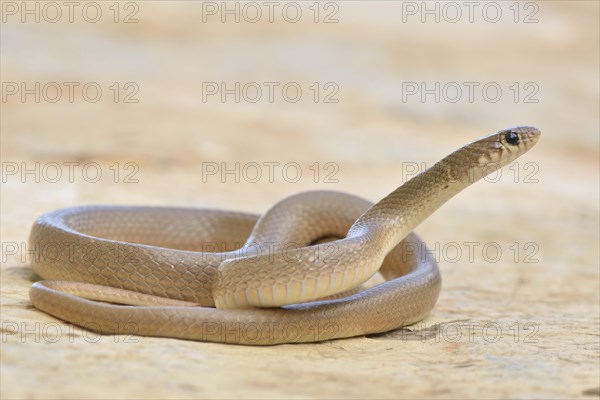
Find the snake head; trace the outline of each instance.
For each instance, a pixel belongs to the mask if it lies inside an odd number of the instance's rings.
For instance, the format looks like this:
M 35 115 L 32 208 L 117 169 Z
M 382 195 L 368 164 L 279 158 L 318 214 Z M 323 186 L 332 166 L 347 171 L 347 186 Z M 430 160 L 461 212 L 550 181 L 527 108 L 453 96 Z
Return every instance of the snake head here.
M 512 152 L 519 152 L 519 154 L 528 150 L 535 145 L 541 133 L 537 128 L 528 126 L 520 126 L 506 129 L 498 132 L 497 134 L 497 141 L 501 143 L 507 149 Z
M 495 164 L 499 167 L 506 165 L 526 152 L 534 146 L 537 142 L 541 133 L 537 128 L 526 126 L 521 126 L 504 129 L 473 142 L 466 146 L 470 148 L 475 163 L 481 165 Z

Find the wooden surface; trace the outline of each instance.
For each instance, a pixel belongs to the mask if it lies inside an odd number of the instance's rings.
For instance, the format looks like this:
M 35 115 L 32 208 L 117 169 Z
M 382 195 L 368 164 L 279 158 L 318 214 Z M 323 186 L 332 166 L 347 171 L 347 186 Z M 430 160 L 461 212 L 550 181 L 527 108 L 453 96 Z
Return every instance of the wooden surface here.
M 98 102 L 85 101 L 77 90 L 72 104 L 66 95 L 54 104 L 49 91 L 37 104 L 32 95 L 11 95 L 2 100 L 2 139 L 1 398 L 342 398 L 597 398 L 600 394 L 599 347 L 599 187 L 598 2 L 537 2 L 537 23 L 515 23 L 508 3 L 503 3 L 504 18 L 491 24 L 476 12 L 474 23 L 425 20 L 403 13 L 401 2 L 337 2 L 337 23 L 316 23 L 309 3 L 302 3 L 303 19 L 289 24 L 276 12 L 273 23 L 225 22 L 202 11 L 202 3 L 138 2 L 137 23 L 115 23 L 108 3 L 101 3 L 104 18 L 91 24 L 75 12 L 74 23 L 22 20 L 5 10 L 1 34 L 3 95 L 7 94 L 6 82 L 44 85 L 50 82 L 96 82 L 104 91 Z M 38 278 L 28 266 L 26 240 L 34 218 L 52 209 L 82 204 L 161 204 L 234 209 L 260 213 L 285 196 L 308 189 L 339 189 L 376 201 L 405 181 L 415 163 L 430 165 L 464 143 L 495 130 L 518 124 L 537 125 L 544 133 L 538 145 L 495 182 L 480 182 L 451 201 L 416 229 L 436 251 L 444 281 L 439 303 L 427 319 L 409 328 L 384 335 L 318 343 L 260 348 L 153 338 L 96 335 L 68 325 L 33 309 L 28 298 L 28 287 Z M 293 103 L 276 94 L 274 101 L 220 100 L 214 95 L 203 102 L 203 82 L 297 84 L 304 90 L 300 101 Z M 495 104 L 477 92 L 474 101 L 425 98 L 402 96 L 407 82 L 498 84 L 504 92 Z M 278 168 L 271 183 L 264 164 L 259 182 L 201 174 L 212 165 L 234 168 L 237 161 L 242 169 L 251 163 L 298 163 L 303 174 L 297 182 Z M 324 103 L 328 81 L 338 86 L 337 103 Z M 136 103 L 124 103 L 127 82 L 137 84 Z M 537 84 L 536 103 L 523 102 L 528 82 Z M 521 89 L 518 102 L 510 88 L 516 81 Z M 321 90 L 315 103 L 311 87 L 316 81 Z M 121 91 L 116 103 L 111 86 L 116 82 Z M 120 3 L 120 19 L 133 10 Z M 37 166 L 40 176 L 22 173 Z M 57 164 L 63 176 L 53 183 Z M 332 170 L 337 183 L 324 180 Z M 67 162 L 75 162 L 71 181 Z M 521 19 L 532 11 L 521 6 Z M 95 167 L 103 174 L 95 183 Z M 320 173 L 315 182 L 315 162 Z

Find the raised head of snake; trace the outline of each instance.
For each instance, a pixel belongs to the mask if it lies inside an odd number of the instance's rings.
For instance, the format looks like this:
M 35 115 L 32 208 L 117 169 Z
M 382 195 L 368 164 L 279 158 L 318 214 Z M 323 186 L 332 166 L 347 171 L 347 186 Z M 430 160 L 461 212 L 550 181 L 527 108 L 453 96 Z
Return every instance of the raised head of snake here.
M 286 254 L 278 253 L 260 260 L 249 258 L 229 260 L 221 264 L 213 293 L 216 306 L 222 308 L 272 307 L 305 302 L 336 294 L 359 286 L 377 272 L 387 254 L 419 224 L 453 196 L 482 177 L 508 164 L 529 150 L 538 140 L 541 131 L 533 127 L 521 126 L 499 131 L 465 145 L 401 186 L 366 211 L 351 227 L 345 237 L 331 243 L 303 247 L 292 265 Z M 338 253 L 334 260 L 317 258 L 313 255 L 327 253 L 325 246 L 335 246 Z M 247 280 L 253 276 L 269 276 L 268 283 L 264 283 L 259 280 Z

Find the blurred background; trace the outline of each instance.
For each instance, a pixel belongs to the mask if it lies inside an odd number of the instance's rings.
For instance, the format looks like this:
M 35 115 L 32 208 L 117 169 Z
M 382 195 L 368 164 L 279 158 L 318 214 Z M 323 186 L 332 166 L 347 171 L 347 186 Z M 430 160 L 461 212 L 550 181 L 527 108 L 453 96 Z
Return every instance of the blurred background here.
M 2 397 L 282 397 L 472 397 L 599 396 L 599 306 L 599 3 L 587 1 L 441 2 L 380 1 L 234 2 L 167 1 L 67 2 L 3 1 L 1 30 L 2 284 Z M 62 336 L 50 344 L 42 328 L 57 321 L 31 308 L 26 291 L 37 278 L 28 268 L 26 239 L 35 217 L 56 208 L 98 203 L 208 207 L 261 213 L 285 196 L 311 189 L 344 191 L 376 201 L 456 148 L 483 135 L 514 125 L 535 125 L 544 133 L 536 148 L 493 179 L 473 185 L 416 229 L 436 251 L 445 282 L 440 301 L 419 332 L 456 321 L 497 322 L 504 328 L 502 340 L 403 340 L 396 335 L 262 349 L 147 338 L 130 343 L 105 338 L 91 344 L 84 332 L 60 324 Z M 525 342 L 517 327 L 533 324 L 536 342 Z M 484 251 L 491 244 L 502 253 L 497 258 Z M 479 243 L 471 258 L 468 242 Z

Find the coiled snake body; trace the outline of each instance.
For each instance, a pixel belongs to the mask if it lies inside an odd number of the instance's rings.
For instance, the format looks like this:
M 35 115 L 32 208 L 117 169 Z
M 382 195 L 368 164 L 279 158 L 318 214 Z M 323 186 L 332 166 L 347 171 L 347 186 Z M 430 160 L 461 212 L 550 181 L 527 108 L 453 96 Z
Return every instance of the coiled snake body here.
M 95 206 L 67 208 L 48 213 L 37 219 L 31 231 L 30 245 L 34 250 L 33 269 L 46 280 L 34 283 L 30 290 L 30 299 L 35 307 L 61 319 L 101 333 L 169 337 L 195 340 L 260 345 L 294 342 L 312 342 L 388 331 L 422 320 L 435 305 L 441 286 L 441 278 L 437 265 L 423 242 L 411 231 L 450 198 L 477 180 L 516 159 L 536 143 L 541 132 L 532 127 L 516 127 L 494 133 L 466 145 L 407 182 L 376 204 L 347 194 L 321 191 L 300 193 L 282 200 L 261 216 L 225 211 L 159 207 Z M 387 280 L 366 290 L 360 286 L 378 271 Z

